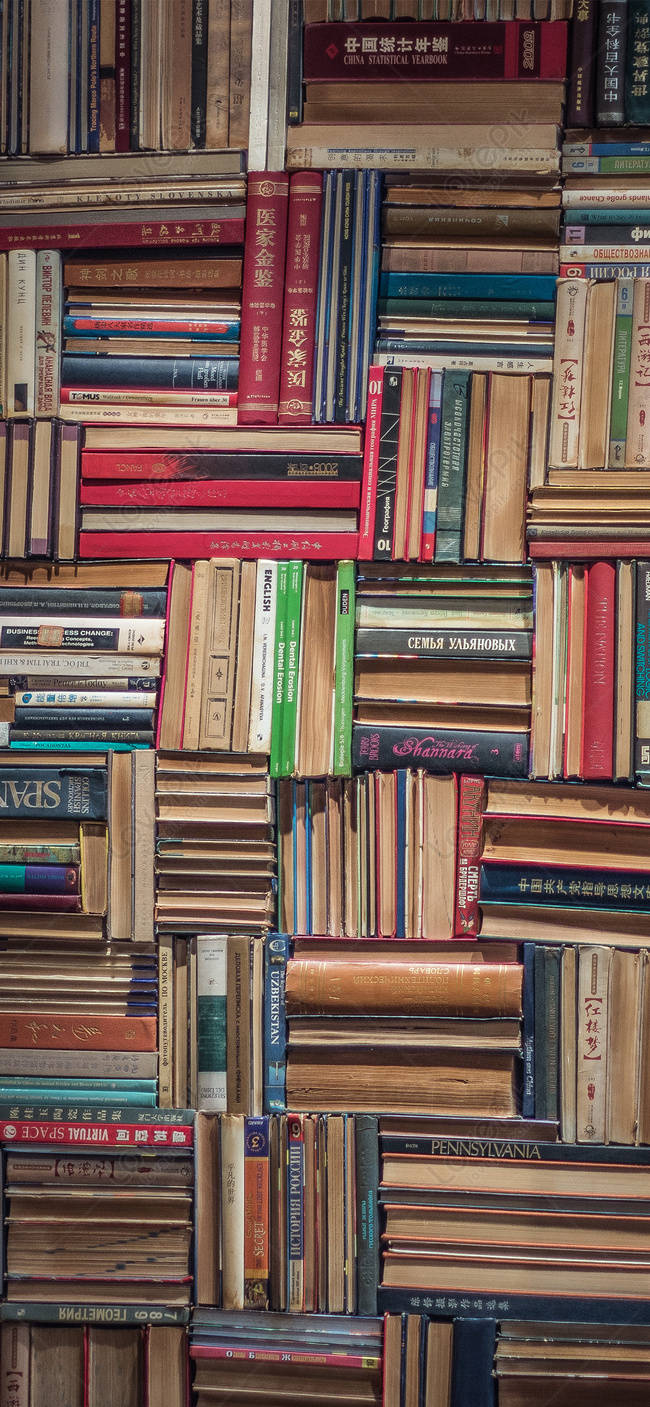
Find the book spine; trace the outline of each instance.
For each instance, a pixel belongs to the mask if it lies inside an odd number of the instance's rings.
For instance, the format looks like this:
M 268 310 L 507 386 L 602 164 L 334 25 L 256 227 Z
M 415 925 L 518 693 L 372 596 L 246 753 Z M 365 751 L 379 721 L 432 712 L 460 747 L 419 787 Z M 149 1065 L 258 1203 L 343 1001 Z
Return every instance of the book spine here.
M 268 1348 L 255 1349 L 248 1346 L 239 1348 L 216 1344 L 194 1343 L 189 1348 L 190 1357 L 197 1360 L 205 1359 L 222 1360 L 226 1359 L 243 1362 L 252 1361 L 293 1364 L 298 1368 L 303 1365 L 337 1367 L 343 1369 L 381 1369 L 381 1357 L 363 1356 L 345 1352 L 327 1353 L 312 1352 L 310 1349 L 293 1351 Z
M 81 1075 L 111 1078 L 111 1076 L 148 1079 L 155 1078 L 157 1062 L 156 1053 L 131 1053 L 124 1051 L 111 1051 L 95 1052 L 82 1049 L 71 1050 L 13 1049 L 3 1049 L 1 1060 L 2 1076 L 5 1080 L 9 1073 L 17 1078 L 40 1078 L 56 1076 L 67 1081 L 68 1075 L 76 1076 Z
M 40 416 L 55 416 L 58 412 L 60 389 L 61 327 L 61 282 L 60 257 L 57 251 L 44 250 L 40 249 L 37 254 L 36 271 L 35 369 L 35 415 Z
M 163 388 L 168 390 L 229 391 L 237 388 L 238 360 L 232 357 L 160 357 L 134 358 L 127 356 L 103 356 L 64 353 L 62 360 L 62 382 L 65 387 L 87 387 L 94 390 L 104 387 L 128 388 L 133 387 Z
M 226 1088 L 226 992 L 227 978 L 226 961 L 227 941 L 225 937 L 205 937 L 199 935 L 197 941 L 197 1018 L 198 1040 L 198 1109 L 225 1112 L 227 1107 Z
M 629 1324 L 632 1316 L 635 1323 L 650 1324 L 650 1305 L 648 1301 L 628 1298 L 608 1298 L 592 1295 L 576 1298 L 566 1295 L 508 1294 L 507 1298 L 500 1301 L 499 1320 L 554 1321 L 582 1324 L 588 1312 L 589 1322 L 601 1324 Z M 415 1290 L 380 1286 L 378 1293 L 378 1313 L 429 1313 L 429 1301 L 435 1295 L 436 1317 L 458 1321 L 459 1300 L 468 1297 L 462 1274 L 459 1269 L 459 1285 L 450 1292 L 437 1290 L 434 1282 L 429 1290 L 421 1293 Z M 471 1296 L 472 1315 L 493 1320 L 495 1294 L 489 1291 L 483 1294 L 472 1291 Z
M 7 290 L 7 415 L 34 415 L 35 387 L 36 276 L 36 252 L 32 249 L 13 248 L 9 248 Z M 0 247 L 2 247 L 2 234 L 0 230 Z
M 121 1325 L 145 1325 L 149 1323 L 157 1325 L 178 1325 L 188 1323 L 190 1308 L 131 1303 L 106 1305 L 74 1302 L 62 1304 L 39 1302 L 11 1301 L 0 1304 L 0 1320 L 11 1324 L 18 1320 L 17 1326 L 29 1330 L 29 1323 L 53 1324 L 67 1326 L 74 1324 Z M 19 1400 L 14 1405 L 9 1399 L 5 1407 L 23 1407 L 23 1403 Z M 27 1400 L 24 1407 L 28 1407 Z
M 648 898 L 648 887 L 635 871 L 607 870 L 603 879 L 602 872 L 585 867 L 524 865 L 490 862 L 482 863 L 480 880 L 480 902 L 516 903 L 532 907 L 561 906 L 594 909 L 619 909 L 632 912 L 643 908 Z
M 598 0 L 598 44 L 596 66 L 596 125 L 605 127 L 618 126 L 625 122 L 625 84 L 628 19 L 628 0 Z
M 442 394 L 443 384 L 443 374 L 439 372 L 432 372 L 430 376 L 428 409 L 424 493 L 423 497 L 422 532 L 420 558 L 424 562 L 434 561 L 440 455 Z
M 351 750 L 354 683 L 355 631 L 355 564 L 349 561 L 338 563 L 336 587 L 337 613 L 336 619 L 333 718 L 333 746 L 332 775 L 337 776 L 351 776 Z
M 553 387 L 551 407 L 549 449 L 549 467 L 554 468 L 577 468 L 583 365 L 583 351 L 587 295 L 587 283 L 579 280 L 561 279 L 558 284 L 553 369 Z
M 363 476 L 361 490 L 361 504 L 359 530 L 358 560 L 372 560 L 374 551 L 374 535 L 377 489 L 377 477 L 379 461 L 384 369 L 371 366 L 368 379 L 367 408 L 364 443 Z
M 545 1048 L 546 1106 L 545 1117 L 556 1122 L 559 1117 L 559 1058 L 560 1036 L 560 970 L 561 952 L 559 948 L 547 947 L 545 951 L 544 976 L 545 982 Z
M 78 867 L 53 864 L 49 865 L 6 863 L 0 863 L 0 891 L 5 894 L 75 894 L 78 890 Z
M 377 1190 L 380 1180 L 379 1158 L 378 1117 L 373 1115 L 358 1114 L 355 1118 L 356 1188 L 357 1222 L 357 1314 L 363 1316 L 375 1316 L 377 1312 L 377 1292 L 380 1274 L 380 1259 L 379 1216 L 377 1202 Z
M 628 407 L 626 433 L 625 467 L 637 470 L 650 468 L 650 399 L 648 393 L 649 382 L 645 353 L 650 327 L 650 278 L 639 277 L 634 280 Z
M 270 757 L 269 768 L 271 777 L 278 778 L 282 773 L 283 714 L 285 690 L 287 626 L 287 604 L 290 563 L 282 561 L 278 564 L 277 587 L 277 597 L 275 621 L 275 639 L 273 655 L 273 683 Z
M 482 840 L 482 815 L 486 792 L 485 783 L 482 777 L 460 776 L 458 812 L 457 863 L 454 928 L 454 934 L 459 937 L 478 936 L 480 917 L 478 901 L 480 860 Z
M 638 125 L 647 125 L 650 121 L 650 78 L 646 64 L 648 36 L 650 21 L 650 8 L 647 0 L 629 0 L 629 26 L 627 38 L 626 67 L 626 78 L 624 94 L 625 116 L 626 122 Z
M 567 100 L 567 126 L 574 128 L 588 128 L 593 127 L 595 90 L 595 67 L 597 20 L 597 0 L 580 0 L 573 14 L 571 25 L 571 56 Z
M 286 966 L 289 954 L 289 939 L 284 935 L 274 935 L 267 938 L 265 948 L 264 1033 L 264 1109 L 266 1113 L 284 1112 L 286 1108 L 286 1051 L 287 1043 L 285 989 Z
M 214 207 L 212 219 L 205 211 L 199 242 L 196 219 L 178 216 L 169 221 L 157 218 L 156 212 L 143 218 L 131 219 L 108 218 L 105 211 L 98 222 L 96 212 L 77 207 L 74 217 L 33 225 L 26 220 L 23 224 L 1 224 L 0 229 L 0 251 L 23 247 L 24 252 L 35 252 L 34 245 L 63 249 L 100 249 L 108 247 L 157 248 L 202 244 L 211 246 L 242 243 L 245 223 L 240 217 L 221 218 L 219 207 Z
M 151 560 L 170 559 L 172 554 L 180 559 L 207 558 L 215 555 L 257 559 L 261 557 L 280 558 L 289 556 L 303 560 L 326 560 L 356 557 L 357 533 L 320 533 L 311 531 L 305 534 L 248 532 L 243 534 L 235 532 L 166 532 L 125 532 L 81 531 L 79 535 L 79 559 L 141 558 Z
M 257 566 L 254 645 L 251 687 L 250 720 L 248 745 L 251 752 L 270 753 L 274 679 L 274 652 L 276 617 L 278 566 L 276 562 L 260 560 Z
M 87 149 L 89 153 L 98 154 L 100 145 L 99 136 L 99 0 L 90 0 L 88 18 L 87 68 L 88 72 L 87 111 Z
M 299 670 L 301 639 L 301 618 L 303 599 L 303 583 L 304 569 L 302 561 L 292 561 L 289 566 L 286 606 L 286 635 L 284 689 L 282 720 L 282 744 L 279 776 L 292 776 L 295 766 L 299 688 Z
M 353 261 L 355 172 L 342 172 L 340 187 L 341 211 L 341 223 L 338 256 L 338 289 L 336 301 L 336 319 L 333 342 L 333 418 L 338 424 L 346 421 L 348 374 L 348 364 L 350 352 L 350 320 L 352 289 Z
M 471 387 L 471 372 L 445 372 L 443 378 L 441 418 L 439 473 L 438 478 L 434 561 L 460 562 L 462 557 L 462 545 L 470 391 Z
M 162 651 L 164 640 L 162 620 L 136 618 L 131 621 L 106 618 L 93 622 L 82 618 L 50 617 L 45 623 L 38 623 L 27 618 L 5 615 L 0 626 L 0 647 L 4 650 L 44 650 L 56 648 L 73 651 L 115 651 L 120 654 L 156 654 Z
M 270 1267 L 270 1157 L 268 1116 L 244 1118 L 244 1308 L 263 1310 L 268 1308 Z
M 6 651 L 0 652 L 0 672 L 19 678 L 28 676 L 32 685 L 35 678 L 42 675 L 48 682 L 52 679 L 75 678 L 79 682 L 83 676 L 92 680 L 125 677 L 135 678 L 139 675 L 146 676 L 143 687 L 155 689 L 155 681 L 160 672 L 160 659 L 152 655 L 109 655 L 88 651 L 71 653 L 61 650 L 50 653 L 40 650 L 36 651 L 15 652 Z
M 613 949 L 605 947 L 591 947 L 580 945 L 578 953 L 578 1039 L 577 1064 L 577 1143 L 603 1144 L 605 1136 L 607 1073 L 607 1048 L 609 977 Z
M 289 0 L 288 59 L 287 121 L 291 126 L 302 122 L 303 99 L 303 0 Z
M 304 1132 L 302 1116 L 290 1114 L 287 1121 L 288 1145 L 287 1162 L 287 1310 L 300 1313 L 304 1310 Z
M 191 145 L 197 149 L 203 149 L 206 145 L 207 98 L 208 27 L 208 0 L 193 0 L 192 9 L 191 93 Z
M 249 177 L 242 295 L 241 350 L 239 385 L 238 420 L 241 425 L 276 424 L 278 418 L 281 363 L 277 353 L 281 343 L 289 184 L 288 177 L 281 172 L 267 172 Z
M 131 0 L 116 0 L 117 9 L 115 38 L 116 46 L 115 58 L 116 94 L 115 152 L 128 152 L 130 148 L 130 132 L 131 124 L 130 101 L 131 9 Z
M 425 299 L 502 299 L 510 301 L 516 299 L 555 299 L 556 278 L 537 275 L 513 275 L 426 273 L 383 271 L 380 276 L 379 291 L 382 297 Z
M 406 765 L 420 767 L 429 772 L 444 774 L 456 771 L 525 778 L 528 773 L 528 736 L 513 733 L 497 732 L 480 733 L 469 730 L 432 729 L 355 723 L 353 727 L 352 761 L 354 770 L 389 770 Z
M 30 1323 L 18 1323 L 4 1322 L 0 1328 L 0 1402 L 3 1407 L 30 1407 Z
M 470 1400 L 474 1407 L 494 1407 L 496 1386 L 493 1370 L 497 1332 L 495 1319 L 462 1317 L 455 1321 L 453 1338 L 451 1407 L 465 1407 Z
M 522 1046 L 523 1064 L 522 1087 L 522 1117 L 532 1119 L 536 1117 L 535 1063 L 535 957 L 536 945 L 530 941 L 523 944 L 523 951 L 522 1028 Z
M 121 1044 L 131 1051 L 152 1051 L 156 1049 L 156 1018 L 142 1017 L 135 1019 L 119 1016 L 98 1015 L 81 1024 L 69 1017 L 39 1013 L 38 1029 L 35 1035 L 32 1019 L 28 1013 L 5 1011 L 0 1014 L 0 1039 L 5 1047 L 23 1049 L 37 1047 L 42 1050 L 63 1049 L 113 1050 Z
M 382 657 L 464 659 L 489 659 L 528 660 L 532 653 L 532 632 L 528 630 L 507 631 L 496 629 L 492 631 L 467 628 L 460 628 L 454 631 L 437 627 L 434 621 L 429 622 L 426 633 L 410 628 L 379 628 L 359 627 L 356 636 L 356 657 L 378 658 Z
M 129 1148 L 154 1147 L 178 1150 L 193 1147 L 193 1124 L 163 1124 L 161 1116 L 165 1111 L 155 1109 L 141 1112 L 158 1117 L 158 1124 L 113 1122 L 115 1111 L 108 1108 L 104 1112 L 107 1123 L 80 1123 L 75 1121 L 23 1118 L 19 1115 L 12 1116 L 0 1106 L 0 1139 L 7 1144 L 47 1144 L 70 1147 L 110 1147 Z
M 616 569 L 612 563 L 595 562 L 587 570 L 585 622 L 583 724 L 581 775 L 584 780 L 611 780 L 613 773 L 613 750 L 615 681 L 614 677 L 616 598 Z
M 59 819 L 64 818 L 91 820 L 106 819 L 107 791 L 106 773 L 99 768 L 49 767 L 24 768 L 0 766 L 0 808 L 4 817 L 11 820 L 15 817 Z
M 197 483 L 179 481 L 146 483 L 130 481 L 107 485 L 81 482 L 80 505 L 164 508 L 185 506 L 195 508 L 208 507 L 247 507 L 260 509 L 268 505 L 272 512 L 282 508 L 325 509 L 354 509 L 359 507 L 360 485 L 354 482 L 321 482 L 306 484 L 302 481 L 293 481 L 227 480 Z
M 609 433 L 608 468 L 624 468 L 626 456 L 626 443 L 633 320 L 633 305 L 634 283 L 632 278 L 617 279 L 617 297 L 613 354 L 613 366 Z
M 155 452 L 135 449 L 127 453 L 82 450 L 81 461 L 82 479 L 123 480 L 179 481 L 185 479 L 241 482 L 242 460 L 239 453 L 200 451 L 196 453 Z M 266 452 L 261 454 L 246 454 L 244 482 L 271 480 L 277 483 L 284 481 L 313 485 L 322 482 L 361 482 L 362 458 L 357 455 L 308 456 Z M 0 587 L 0 603 L 5 599 Z
M 288 218 L 278 424 L 307 425 L 311 423 L 314 355 L 322 199 L 322 174 L 314 172 L 297 172 L 292 175 L 289 185 Z
M 399 367 L 384 372 L 381 405 L 380 433 L 377 459 L 376 498 L 373 551 L 372 556 L 375 561 L 390 560 L 392 556 L 394 517 L 397 477 L 397 457 L 399 440 L 402 372 Z
M 485 24 L 465 20 L 462 28 L 468 30 L 466 42 L 464 34 L 457 35 L 443 23 L 419 23 L 417 48 L 408 23 L 381 24 L 381 48 L 370 45 L 364 27 L 344 22 L 304 25 L 304 78 L 306 82 L 377 81 L 379 94 L 381 82 L 398 80 L 413 82 L 543 79 L 564 79 L 566 72 L 567 26 L 562 20 L 550 27 L 533 22 L 494 21 L 485 35 Z
M 643 561 L 637 563 L 636 588 L 635 655 L 635 762 L 638 770 L 646 770 L 650 768 L 650 563 Z

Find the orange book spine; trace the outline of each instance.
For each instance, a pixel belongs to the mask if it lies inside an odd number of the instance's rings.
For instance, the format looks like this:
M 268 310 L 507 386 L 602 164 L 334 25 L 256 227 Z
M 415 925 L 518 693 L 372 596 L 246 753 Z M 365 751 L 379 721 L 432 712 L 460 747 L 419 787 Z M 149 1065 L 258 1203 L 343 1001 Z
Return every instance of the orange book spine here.
M 157 1043 L 156 1017 L 92 1016 L 80 1018 L 50 1013 L 40 1013 L 0 1011 L 0 1048 L 87 1050 L 102 1050 L 155 1051 Z
M 329 1012 L 354 1014 L 360 1011 L 459 1016 L 515 1016 L 521 1014 L 522 966 L 515 963 L 462 963 L 381 961 L 374 963 L 330 960 L 294 959 L 287 964 L 286 991 L 287 1013 L 325 1014 Z

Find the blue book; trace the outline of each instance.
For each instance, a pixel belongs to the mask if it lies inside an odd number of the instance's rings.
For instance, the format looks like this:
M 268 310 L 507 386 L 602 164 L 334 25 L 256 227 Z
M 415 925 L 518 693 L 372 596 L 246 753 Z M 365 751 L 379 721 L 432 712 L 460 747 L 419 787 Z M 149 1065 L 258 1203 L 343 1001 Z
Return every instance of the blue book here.
M 149 748 L 150 743 L 136 743 L 88 740 L 82 741 L 58 740 L 43 740 L 39 741 L 17 740 L 10 739 L 9 747 L 20 751 L 29 750 L 84 752 L 129 751 L 144 747 Z
M 0 1084 L 0 1101 L 10 1104 L 15 1101 L 24 1106 L 33 1104 L 35 1109 L 43 1105 L 57 1105 L 76 1103 L 79 1109 L 86 1107 L 115 1107 L 132 1106 L 139 1108 L 156 1106 L 156 1093 L 143 1091 L 139 1089 L 132 1091 L 121 1089 L 115 1092 L 108 1089 L 77 1089 L 64 1082 L 62 1089 L 53 1089 L 46 1085 L 35 1088 L 29 1085 L 7 1086 Z
M 66 313 L 63 319 L 63 334 L 81 339 L 101 337 L 112 338 L 164 339 L 168 341 L 178 338 L 184 341 L 211 342 L 229 342 L 239 339 L 240 322 L 231 320 L 220 322 L 219 330 L 187 330 L 182 324 L 178 327 L 173 326 L 176 320 L 164 321 L 164 326 L 152 327 L 124 326 L 122 322 L 115 321 L 115 325 L 96 314 L 81 319 L 78 314 Z M 143 316 L 135 321 L 150 321 Z M 91 326 L 86 325 L 91 320 Z M 191 321 L 189 315 L 187 321 Z
M 377 303 L 378 299 L 381 250 L 381 216 L 382 182 L 381 172 L 369 170 L 366 174 L 369 198 L 369 214 L 367 235 L 368 265 L 365 295 L 364 326 L 360 388 L 361 397 L 356 418 L 361 419 L 365 418 L 367 406 L 368 371 L 373 355 L 377 316 Z
M 97 1091 L 140 1091 L 144 1093 L 155 1093 L 158 1081 L 145 1079 L 112 1078 L 56 1077 L 48 1076 L 42 1080 L 36 1080 L 25 1076 L 4 1074 L 0 1077 L 3 1087 L 9 1090 L 20 1088 L 37 1098 L 41 1091 L 47 1089 L 54 1095 L 63 1090 L 72 1092 Z
M 88 128 L 87 149 L 89 153 L 98 153 L 100 145 L 99 141 L 100 131 L 100 75 L 99 70 L 100 46 L 99 23 L 99 0 L 88 0 L 88 37 L 87 56 L 88 78 Z
M 562 149 L 562 157 L 593 156 L 617 156 L 650 155 L 650 142 L 646 141 L 595 142 L 591 141 L 583 143 L 565 143 Z
M 523 943 L 523 998 L 522 1002 L 523 1012 L 522 1035 L 523 1069 L 522 1096 L 522 1118 L 535 1119 L 535 1090 L 534 1067 L 535 1035 L 535 975 L 534 966 L 535 944 L 529 941 Z
M 551 300 L 555 298 L 556 280 L 554 276 L 531 275 L 485 274 L 401 273 L 383 271 L 380 276 L 379 293 L 383 297 L 438 298 L 475 298 Z
M 650 903 L 650 884 L 646 875 L 635 871 L 593 869 L 555 866 L 495 864 L 481 865 L 480 902 L 518 903 L 530 906 L 557 906 L 630 911 L 645 911 Z
M 287 1043 L 285 989 L 286 967 L 290 951 L 290 942 L 288 936 L 279 934 L 267 936 L 264 958 L 265 967 L 264 980 L 263 1034 L 264 1044 L 264 1113 L 283 1112 L 286 1108 L 286 1051 Z
M 496 1322 L 493 1318 L 472 1318 L 454 1319 L 453 1340 L 451 1407 L 494 1407 L 496 1387 L 493 1369 L 496 1339 Z

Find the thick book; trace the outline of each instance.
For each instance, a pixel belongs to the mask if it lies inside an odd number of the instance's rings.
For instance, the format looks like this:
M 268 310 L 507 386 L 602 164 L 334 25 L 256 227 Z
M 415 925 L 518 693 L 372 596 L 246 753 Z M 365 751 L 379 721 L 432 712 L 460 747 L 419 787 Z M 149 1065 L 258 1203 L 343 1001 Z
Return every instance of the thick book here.
M 465 627 L 449 629 L 433 627 L 414 629 L 398 627 L 385 629 L 361 627 L 356 631 L 356 657 L 395 657 L 423 659 L 443 659 L 524 660 L 532 658 L 532 632 L 525 630 L 504 631 Z
M 25 767 L 0 765 L 0 814 L 6 818 L 96 820 L 105 820 L 107 812 L 107 775 L 105 769 L 97 767 L 51 767 L 43 766 Z
M 180 559 L 205 558 L 224 556 L 243 558 L 290 558 L 308 560 L 326 560 L 356 557 L 358 534 L 354 532 L 266 532 L 188 531 L 172 531 L 124 532 L 82 531 L 79 536 L 79 558 L 84 559 L 114 559 L 126 556 L 157 560 L 176 557 Z
M 148 482 L 181 481 L 239 481 L 244 475 L 246 480 L 313 483 L 320 482 L 357 482 L 361 480 L 362 456 L 335 452 L 324 454 L 271 452 L 259 453 L 222 452 L 210 453 L 207 449 L 193 452 L 136 449 L 98 451 L 82 449 L 81 460 L 82 483 L 92 480 L 110 481 L 143 480 Z M 4 599 L 0 588 L 0 605 Z
M 285 1004 L 285 984 L 286 966 L 289 954 L 289 940 L 287 935 L 268 935 L 265 945 L 264 1028 L 264 1108 L 266 1113 L 283 1112 L 286 1108 L 286 1052 L 287 1038 Z
M 483 80 L 564 80 L 566 74 L 567 22 L 541 23 L 511 20 L 507 21 L 465 21 L 460 27 L 446 23 L 419 23 L 416 34 L 409 23 L 374 26 L 345 23 L 306 24 L 304 32 L 304 81 L 340 81 L 402 80 L 410 83 L 449 80 L 472 82 Z
M 62 383 L 64 387 L 158 387 L 172 390 L 183 389 L 212 391 L 237 390 L 240 361 L 235 357 L 138 357 L 103 354 L 64 353 L 62 360 Z
M 239 383 L 238 420 L 242 425 L 277 424 L 280 388 L 282 323 L 288 209 L 289 179 L 283 171 L 249 175 L 246 235 L 243 277 Z
M 313 367 L 315 347 L 316 306 L 319 265 L 322 188 L 322 174 L 315 172 L 296 172 L 290 179 L 280 379 L 278 420 L 280 424 L 311 424 Z
M 389 770 L 406 766 L 420 768 L 434 773 L 463 772 L 524 778 L 528 775 L 528 734 L 503 731 L 493 732 L 462 729 L 414 727 L 355 723 L 353 727 L 352 750 L 352 768 L 359 771 L 380 769 Z
M 78 1122 L 51 1118 L 25 1119 L 0 1114 L 0 1141 L 6 1144 L 51 1144 L 57 1147 L 114 1147 L 119 1149 L 149 1147 L 177 1151 L 193 1147 L 193 1123 L 165 1123 L 161 1117 L 166 1111 L 146 1110 L 158 1118 L 156 1123 L 112 1122 L 113 1111 L 107 1111 L 107 1123 Z M 134 1111 L 128 1110 L 129 1118 Z
M 632 911 L 645 909 L 650 898 L 650 886 L 642 873 L 620 869 L 609 869 L 604 872 L 570 865 L 560 866 L 490 863 L 481 865 L 480 901 L 519 904 L 534 907 L 554 906 Z
M 585 659 L 581 774 L 584 780 L 607 780 L 612 778 L 613 767 L 615 680 L 614 676 L 616 597 L 616 568 L 611 562 L 596 562 L 588 567 L 585 620 Z
M 380 1234 L 377 1190 L 379 1183 L 379 1148 L 377 1115 L 358 1114 L 355 1119 L 355 1164 L 357 1231 L 357 1313 L 364 1316 L 377 1314 L 377 1294 L 380 1264 Z
M 605 127 L 622 125 L 626 121 L 625 104 L 626 50 L 629 19 L 628 14 L 628 0 L 598 0 L 598 42 L 596 64 L 596 96 L 595 109 L 596 125 Z

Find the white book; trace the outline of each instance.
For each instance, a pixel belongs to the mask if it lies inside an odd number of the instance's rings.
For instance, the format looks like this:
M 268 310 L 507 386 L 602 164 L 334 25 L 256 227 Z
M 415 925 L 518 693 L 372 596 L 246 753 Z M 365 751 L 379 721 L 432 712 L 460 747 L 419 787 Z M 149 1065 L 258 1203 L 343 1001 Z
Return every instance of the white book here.
M 538 372 L 552 372 L 553 363 L 551 357 L 505 356 L 483 354 L 455 356 L 446 352 L 434 353 L 396 353 L 380 353 L 374 356 L 374 363 L 381 366 L 396 366 L 404 368 L 429 368 L 433 371 L 455 370 L 486 371 L 528 375 Z
M 133 677 L 139 675 L 160 677 L 160 660 L 159 656 L 124 654 L 106 654 L 91 650 L 82 652 L 17 649 L 5 649 L 0 650 L 0 677 L 8 674 L 43 675 L 57 677 L 67 674 L 95 679 L 116 676 Z
M 96 640 L 105 650 L 116 650 L 120 653 L 157 654 L 163 650 L 165 623 L 163 619 L 139 617 L 93 617 L 54 615 L 43 620 L 28 616 L 3 614 L 0 623 L 0 644 L 4 650 L 14 646 L 21 649 L 37 648 L 50 649 L 68 645 L 82 649 Z
M 227 1110 L 226 1061 L 227 938 L 223 936 L 199 935 L 197 939 L 198 1095 L 198 1109 L 223 1113 Z
M 239 1114 L 224 1114 L 221 1121 L 221 1204 L 223 1245 L 222 1288 L 222 1308 L 226 1310 L 238 1310 L 243 1308 L 244 1296 L 244 1116 Z
M 271 40 L 271 22 L 272 0 L 254 0 L 252 30 L 248 154 L 248 173 L 271 169 L 267 156 L 267 141 L 268 135 Z M 284 162 L 280 162 L 277 169 L 283 169 Z
M 66 155 L 68 142 L 69 37 L 70 15 L 69 0 L 31 0 L 30 52 L 29 141 L 30 154 Z
M 52 690 L 42 689 L 37 691 L 20 691 L 15 694 L 15 706 L 35 708 L 46 707 L 76 708 L 121 709 L 154 710 L 157 695 L 152 691 L 143 692 L 132 690 L 108 691 Z
M 556 337 L 553 367 L 554 371 L 551 406 L 548 462 L 550 468 L 577 468 L 583 369 L 583 356 L 587 298 L 589 280 L 559 279 L 557 286 L 556 319 Z
M 257 566 L 254 637 L 248 748 L 250 752 L 270 753 L 271 730 L 274 652 L 277 594 L 277 561 L 259 560 Z
M 289 23 L 289 0 L 273 0 L 273 19 L 270 48 L 267 149 L 267 165 L 269 170 L 283 170 L 285 165 L 287 118 L 288 39 Z
M 613 949 L 609 947 L 580 945 L 578 967 L 578 1033 L 577 1056 L 577 1142 L 605 1143 L 609 1015 L 609 980 Z
M 7 415 L 34 415 L 35 396 L 36 272 L 36 251 L 32 249 L 10 249 L 8 257 L 7 306 Z

